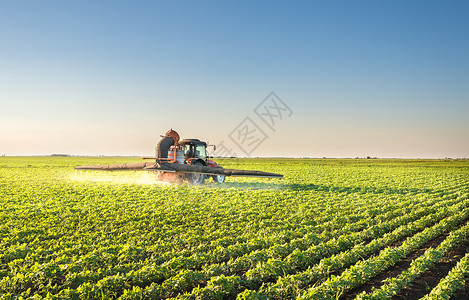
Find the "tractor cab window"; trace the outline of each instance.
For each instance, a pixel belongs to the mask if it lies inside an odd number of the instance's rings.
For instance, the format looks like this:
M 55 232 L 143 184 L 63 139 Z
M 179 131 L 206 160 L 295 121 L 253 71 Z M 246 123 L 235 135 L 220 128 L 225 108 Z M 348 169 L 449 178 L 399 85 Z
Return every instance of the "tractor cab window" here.
M 194 146 L 189 144 L 185 144 L 184 147 L 184 155 L 186 159 L 189 158 L 195 157 L 194 156 L 194 152 L 195 152 L 193 148 L 194 148 Z
M 206 159 L 206 148 L 204 144 L 198 144 L 200 145 L 196 145 L 195 150 L 195 156 L 205 161 Z

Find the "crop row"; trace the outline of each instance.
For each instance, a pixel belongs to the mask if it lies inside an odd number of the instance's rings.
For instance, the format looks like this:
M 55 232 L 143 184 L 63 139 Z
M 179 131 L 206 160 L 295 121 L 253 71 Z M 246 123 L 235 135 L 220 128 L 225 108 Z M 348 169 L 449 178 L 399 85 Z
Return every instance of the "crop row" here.
M 433 288 L 431 292 L 421 299 L 427 300 L 450 299 L 456 292 L 465 288 L 465 284 L 469 281 L 469 253 L 467 253 L 448 274 L 447 276 L 440 280 L 437 286 Z
M 143 287 L 145 284 L 161 280 L 161 278 L 167 278 L 169 274 L 176 274 L 178 270 L 183 270 L 181 275 L 178 277 L 182 277 L 190 275 L 185 268 L 197 266 L 202 264 L 201 262 L 197 262 L 196 258 L 206 262 L 210 254 L 201 255 L 192 257 L 182 257 L 177 260 L 173 259 L 161 266 L 154 266 L 148 265 L 140 269 L 134 270 L 123 275 L 122 272 L 118 279 L 127 283 L 133 283 Z M 113 275 L 108 276 L 108 278 L 101 279 L 99 278 L 107 273 L 105 272 L 92 273 L 88 272 L 80 275 L 82 277 L 67 277 L 80 284 L 92 280 L 100 281 L 101 283 L 113 278 L 115 281 L 115 276 Z M 315 241 L 319 238 L 309 234 L 305 238 L 301 239 L 294 243 L 295 246 L 300 247 L 302 242 L 303 243 L 307 241 Z M 272 255 L 275 253 L 282 254 L 277 249 L 281 248 L 281 245 L 272 246 Z M 360 224 L 352 223 L 350 224 L 354 226 L 346 226 L 347 230 L 358 226 Z M 364 220 L 359 228 L 367 225 L 370 220 Z M 388 218 L 391 218 L 395 215 L 390 212 Z M 171 286 L 174 280 L 171 280 L 167 283 Z M 329 234 L 328 230 L 323 232 L 325 232 Z M 327 234 L 325 238 L 329 237 Z M 381 220 L 379 217 L 378 222 Z M 228 247 L 229 250 L 232 247 Z
M 178 259 L 173 259 L 161 266 L 162 267 L 154 266 L 148 261 L 143 261 L 144 266 L 140 268 L 136 268 L 134 261 L 128 259 L 132 257 L 141 257 L 140 250 L 134 247 L 130 247 L 119 250 L 112 247 L 106 247 L 83 256 L 77 262 L 80 264 L 72 263 L 67 263 L 67 256 L 61 255 L 53 261 L 39 265 L 35 264 L 31 265 L 29 269 L 24 269 L 24 264 L 21 273 L 24 275 L 18 278 L 16 284 L 5 290 L 10 290 L 15 286 L 14 290 L 23 289 L 29 286 L 34 286 L 33 282 L 38 280 L 34 274 L 41 273 L 43 269 L 47 270 L 51 268 L 55 270 L 55 282 L 63 282 L 62 287 L 68 287 L 73 289 L 84 284 L 93 285 L 93 282 L 106 282 L 110 280 L 128 283 L 121 286 L 124 287 L 131 283 L 135 285 L 141 286 L 167 278 L 176 274 L 178 270 L 183 270 L 180 275 L 175 278 L 179 281 L 187 281 L 184 277 L 191 277 L 192 273 L 185 272 L 187 268 L 192 269 L 198 265 L 201 266 L 208 261 L 207 256 L 210 260 L 210 253 L 201 253 L 191 258 L 182 256 Z M 244 261 L 250 265 L 254 264 L 261 259 L 258 252 L 254 252 L 250 257 L 243 256 L 243 260 L 236 260 L 234 265 L 240 265 Z M 97 269 L 93 272 L 91 268 L 96 261 L 103 261 L 104 258 L 109 266 L 116 265 L 115 267 L 104 269 Z M 347 231 L 353 228 L 363 228 L 363 226 L 372 225 L 368 219 L 364 219 L 362 222 L 352 223 L 344 229 Z M 314 241 L 319 239 L 310 234 L 301 239 L 294 240 L 293 247 L 299 247 L 302 241 Z M 287 246 L 275 245 L 272 248 L 271 256 L 276 257 L 274 253 L 283 253 L 277 250 Z M 113 264 L 111 258 L 118 255 L 123 258 Z M 387 218 L 392 218 L 396 215 L 391 212 L 386 214 Z M 412 205 L 400 213 L 406 214 L 412 207 Z M 331 234 L 323 227 L 318 227 L 327 234 Z M 87 265 L 88 267 L 85 272 L 78 271 Z M 212 266 L 211 268 L 219 272 L 219 266 Z M 21 248 L 17 248 L 15 253 L 22 252 Z M 379 218 L 374 222 L 381 222 L 384 218 Z M 167 284 L 172 285 L 175 280 L 170 280 Z M 60 266 L 62 265 L 66 266 L 65 271 Z M 20 260 L 15 260 L 15 264 L 21 262 Z M 325 237 L 330 237 L 335 235 L 327 235 Z M 15 272 L 18 276 L 22 275 L 17 272 Z M 213 273 L 207 273 L 211 277 Z M 407 203 L 403 202 L 405 208 Z M 3 280 L 7 281 L 10 279 L 6 278 Z M 68 272 L 66 276 L 64 271 Z M 66 277 L 61 280 L 60 277 Z M 336 232 L 338 235 L 341 231 Z M 115 292 L 116 288 L 111 291 Z M 173 288 L 170 290 L 178 290 Z
M 364 283 L 381 272 L 398 262 L 414 251 L 418 249 L 426 242 L 442 234 L 465 220 L 469 217 L 469 209 L 466 208 L 459 213 L 441 221 L 432 227 L 426 228 L 425 230 L 410 237 L 399 247 L 388 247 L 381 251 L 379 255 L 359 262 L 346 270 L 339 276 L 335 276 L 331 277 L 326 281 L 320 285 L 311 288 L 307 291 L 300 295 L 299 299 L 331 299 Z
M 452 232 L 450 234 L 437 248 L 428 248 L 425 253 L 412 262 L 409 268 L 396 277 L 386 279 L 385 283 L 378 289 L 374 288 L 370 293 L 363 293 L 358 295 L 357 299 L 389 299 L 393 296 L 398 294 L 402 289 L 410 283 L 417 277 L 432 267 L 436 263 L 450 250 L 468 241 L 469 241 L 469 225 L 465 225 L 459 229 Z
M 338 272 L 347 267 L 382 248 L 425 228 L 441 219 L 459 211 L 468 205 L 469 201 L 465 203 L 460 203 L 452 207 L 448 207 L 447 211 L 438 211 L 430 215 L 421 214 L 422 218 L 410 223 L 402 222 L 400 226 L 394 230 L 381 236 L 377 235 L 369 244 L 358 243 L 352 248 L 336 254 L 332 253 L 324 253 L 323 258 L 318 263 L 317 260 L 310 262 L 310 266 L 305 272 L 299 272 L 289 275 L 284 269 L 278 268 L 277 282 L 273 284 L 268 281 L 262 286 L 259 292 L 249 291 L 250 296 L 257 295 L 255 297 L 288 298 L 297 296 L 298 291 L 321 280 L 324 280 L 332 274 Z M 288 265 L 284 263 L 283 267 Z M 321 257 L 319 253 L 318 258 Z
M 143 277 L 141 284 L 158 280 L 155 276 L 164 276 L 161 278 L 167 278 L 170 274 L 182 269 L 203 265 L 213 259 L 219 259 L 220 256 L 216 249 L 211 253 L 200 253 L 190 257 L 181 256 L 172 259 L 166 263 L 156 273 L 150 261 L 143 261 L 144 266 L 140 270 L 136 270 L 135 262 L 130 258 L 134 257 L 138 258 L 141 257 L 141 249 L 134 247 L 126 247 L 122 248 L 112 247 L 102 247 L 98 250 L 79 257 L 74 264 L 69 262 L 70 248 L 66 248 L 67 244 L 62 241 L 58 246 L 65 247 L 67 250 L 59 249 L 48 249 L 48 251 L 56 251 L 58 257 L 52 261 L 46 263 L 39 268 L 48 268 L 52 267 L 58 269 L 60 265 L 66 265 L 69 275 L 64 280 L 66 284 L 73 288 L 87 281 L 98 281 L 104 277 L 119 273 L 126 273 L 132 270 L 128 275 L 133 278 Z M 34 251 L 23 244 L 19 247 L 15 247 L 11 250 L 4 252 L 2 256 L 4 261 L 9 263 L 10 268 L 15 268 L 16 265 L 21 266 L 22 280 L 18 281 L 19 288 L 30 285 L 27 282 L 32 275 L 38 271 L 38 267 L 37 263 L 29 264 L 29 271 L 26 264 L 23 263 L 24 259 L 30 260 L 37 256 L 41 257 L 41 251 Z M 227 248 L 231 253 L 236 254 L 246 249 L 248 252 L 250 244 L 237 244 Z M 302 242 L 314 241 L 318 239 L 317 235 L 307 234 L 301 239 L 296 239 L 293 245 L 300 246 Z M 93 265 L 97 262 L 104 262 L 110 265 L 117 265 L 112 269 L 99 269 L 99 266 L 93 273 Z M 330 233 L 326 228 L 331 224 L 327 222 L 324 226 L 319 226 L 319 230 L 327 234 L 323 238 L 328 238 Z M 352 223 L 347 229 L 358 226 L 362 227 L 368 225 L 368 220 L 364 218 L 364 221 L 358 224 Z M 251 247 L 256 248 L 270 244 L 261 240 Z M 353 220 L 362 217 L 359 215 L 355 217 L 350 217 L 347 219 L 353 222 Z M 63 270 L 58 270 L 58 276 L 63 273 Z M 84 267 L 87 272 L 80 272 Z M 279 247 L 275 244 L 274 249 Z M 390 219 L 393 215 L 389 215 Z M 115 260 L 118 256 L 119 260 Z M 18 272 L 14 272 L 19 276 Z
M 269 282 L 287 274 L 292 274 L 305 269 L 307 265 L 312 265 L 321 258 L 331 256 L 340 252 L 367 239 L 373 240 L 384 233 L 401 225 L 408 231 L 401 230 L 399 237 L 404 237 L 431 224 L 440 218 L 456 212 L 468 204 L 460 202 L 458 198 L 449 203 L 439 202 L 433 207 L 426 207 L 375 225 L 361 232 L 355 233 L 347 233 L 331 240 L 314 245 L 304 251 L 296 250 L 292 252 L 282 261 L 271 257 L 265 252 L 257 251 L 241 257 L 224 265 L 213 265 L 206 267 L 201 271 L 185 270 L 160 285 L 151 284 L 143 292 L 137 287 L 133 293 L 142 294 L 151 297 L 168 297 L 182 291 L 199 286 L 184 298 L 206 294 L 212 295 L 214 290 L 226 291 L 226 285 L 230 286 L 229 290 L 234 291 L 256 287 L 262 282 Z M 423 220 L 414 227 L 409 227 L 405 224 L 423 216 Z M 242 280 L 237 274 L 244 274 L 246 278 Z M 207 288 L 199 287 L 207 281 Z M 453 203 L 460 203 L 454 207 L 448 207 Z M 425 216 L 433 211 L 438 213 Z M 359 258 L 361 253 L 357 250 L 357 254 Z M 216 280 L 217 276 L 224 280 Z M 387 236 L 385 240 L 390 240 Z
M 392 244 L 418 231 L 423 229 L 456 211 L 464 206 L 457 205 L 445 213 L 438 212 L 425 216 L 415 222 L 403 225 L 391 232 L 387 233 L 380 237 L 373 240 L 367 244 L 358 244 L 351 249 L 334 256 L 324 258 L 317 264 L 309 268 L 304 272 L 282 277 L 274 284 L 269 283 L 263 286 L 260 290 L 261 294 L 273 297 L 291 297 L 296 295 L 301 289 L 318 281 L 323 280 L 332 274 L 336 273 L 380 249 L 384 247 Z

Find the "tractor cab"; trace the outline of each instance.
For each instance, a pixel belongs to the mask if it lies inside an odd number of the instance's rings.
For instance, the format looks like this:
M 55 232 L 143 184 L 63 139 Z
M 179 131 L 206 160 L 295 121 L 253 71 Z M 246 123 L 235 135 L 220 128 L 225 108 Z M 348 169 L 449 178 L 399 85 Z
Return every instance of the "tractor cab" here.
M 196 139 L 185 139 L 178 142 L 184 154 L 184 164 L 222 169 L 217 163 L 213 161 L 208 159 L 207 150 L 207 143 Z M 187 176 L 188 180 L 194 184 L 200 184 L 204 182 L 205 178 L 212 177 L 214 181 L 220 183 L 224 182 L 225 178 L 225 174 L 214 174 L 206 175 L 202 173 L 190 172 Z
M 204 142 L 197 139 L 185 139 L 178 142 L 181 146 L 184 153 L 184 158 L 187 162 L 188 159 L 192 159 L 194 158 L 203 160 L 205 163 L 207 160 L 207 154 L 206 150 L 207 144 Z

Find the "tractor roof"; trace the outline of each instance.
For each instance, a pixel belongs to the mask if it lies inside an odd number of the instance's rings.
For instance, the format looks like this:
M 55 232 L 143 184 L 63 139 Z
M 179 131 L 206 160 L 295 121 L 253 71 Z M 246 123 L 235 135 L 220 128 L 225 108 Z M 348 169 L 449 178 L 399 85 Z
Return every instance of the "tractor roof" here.
M 188 143 L 193 144 L 202 144 L 207 145 L 206 142 L 201 141 L 198 139 L 182 139 L 184 140 L 180 140 L 179 143 L 180 145 L 184 145 Z

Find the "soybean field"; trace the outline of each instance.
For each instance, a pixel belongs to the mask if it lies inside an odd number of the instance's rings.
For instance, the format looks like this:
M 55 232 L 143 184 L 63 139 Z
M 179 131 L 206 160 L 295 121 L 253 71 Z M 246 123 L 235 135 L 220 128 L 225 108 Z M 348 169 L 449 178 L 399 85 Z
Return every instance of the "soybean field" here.
M 198 186 L 157 182 L 155 174 L 148 172 L 119 172 L 75 171 L 73 166 L 135 162 L 139 158 L 81 157 L 0 157 L 0 299 L 469 299 L 469 160 L 301 159 L 215 159 L 224 168 L 250 169 L 285 174 L 285 179 L 229 178 L 221 184 L 211 182 Z

